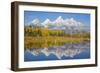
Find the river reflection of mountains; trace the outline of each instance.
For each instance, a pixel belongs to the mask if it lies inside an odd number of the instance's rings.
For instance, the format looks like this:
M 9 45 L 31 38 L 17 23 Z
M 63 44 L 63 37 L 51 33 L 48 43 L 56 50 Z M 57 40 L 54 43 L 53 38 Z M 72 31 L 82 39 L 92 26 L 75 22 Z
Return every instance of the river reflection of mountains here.
M 49 47 L 39 48 L 35 48 L 27 49 L 29 48 L 25 49 L 25 52 L 29 52 L 30 53 L 34 56 L 38 56 L 41 52 L 42 53 L 46 56 L 48 56 L 52 54 L 54 55 L 59 59 L 60 59 L 64 56 L 73 58 L 74 56 L 79 54 L 83 52 L 88 50 L 89 48 L 90 50 L 90 43 L 88 42 L 74 42 L 72 43 L 73 42 L 67 43 L 66 43 L 61 46 L 62 45 L 58 46 L 54 46 L 54 45 Z

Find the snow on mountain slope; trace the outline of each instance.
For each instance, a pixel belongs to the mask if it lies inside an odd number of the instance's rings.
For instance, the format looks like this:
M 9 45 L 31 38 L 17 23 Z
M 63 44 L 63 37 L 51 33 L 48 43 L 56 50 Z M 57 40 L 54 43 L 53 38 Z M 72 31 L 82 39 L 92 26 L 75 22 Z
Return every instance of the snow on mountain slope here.
M 40 23 L 45 27 L 47 27 L 53 23 L 47 18 L 44 22 Z
M 56 26 L 60 26 L 64 25 L 64 21 L 62 17 L 60 16 L 52 23 L 55 24 Z
M 52 21 L 49 19 L 48 18 L 46 19 L 42 22 L 39 21 L 39 19 L 34 19 L 27 25 L 34 26 L 32 27 L 36 26 L 43 27 L 51 29 L 60 29 L 64 30 L 68 33 L 70 33 L 71 31 L 71 34 L 73 29 L 73 32 L 82 32 L 86 31 L 87 32 L 88 30 L 88 33 L 90 29 L 88 28 L 91 28 L 85 25 L 81 22 L 78 21 L 73 18 L 62 19 L 64 18 L 61 16 L 58 17 L 53 21 Z
M 40 24 L 40 23 L 39 19 L 34 19 L 31 23 L 32 25 L 36 25 Z

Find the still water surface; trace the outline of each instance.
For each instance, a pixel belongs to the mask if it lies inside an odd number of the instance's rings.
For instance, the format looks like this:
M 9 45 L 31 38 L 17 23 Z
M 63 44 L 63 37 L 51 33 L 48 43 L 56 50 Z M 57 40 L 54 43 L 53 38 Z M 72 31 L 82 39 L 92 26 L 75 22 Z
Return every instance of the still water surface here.
M 41 61 L 56 60 L 62 60 L 77 59 L 85 59 L 90 58 L 90 43 L 88 42 L 77 42 L 71 43 L 73 42 L 67 43 L 69 42 L 65 43 L 58 43 L 50 45 L 51 44 L 45 44 L 48 46 L 42 46 L 42 47 L 38 44 L 39 45 L 35 44 L 32 45 L 34 45 L 33 48 L 25 48 L 24 53 L 24 60 L 25 62 L 30 61 Z

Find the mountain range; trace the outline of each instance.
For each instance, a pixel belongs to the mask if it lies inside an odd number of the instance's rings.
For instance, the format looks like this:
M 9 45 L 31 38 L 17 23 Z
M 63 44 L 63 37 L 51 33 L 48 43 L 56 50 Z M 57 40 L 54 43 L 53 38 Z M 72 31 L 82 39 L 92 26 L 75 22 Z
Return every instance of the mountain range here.
M 75 33 L 75 31 L 80 32 L 80 31 L 83 32 L 88 32 L 91 30 L 89 28 L 91 27 L 87 26 L 80 22 L 75 20 L 76 19 L 72 18 L 63 19 L 62 16 L 59 16 L 58 18 L 53 21 L 52 21 L 49 19 L 48 18 L 46 19 L 42 22 L 41 23 L 39 19 L 35 19 L 33 20 L 28 24 L 27 25 L 27 26 L 38 27 L 36 26 L 43 28 L 43 27 L 51 29 L 59 29 L 64 30 L 68 33 L 70 33 L 68 32 L 73 30 Z

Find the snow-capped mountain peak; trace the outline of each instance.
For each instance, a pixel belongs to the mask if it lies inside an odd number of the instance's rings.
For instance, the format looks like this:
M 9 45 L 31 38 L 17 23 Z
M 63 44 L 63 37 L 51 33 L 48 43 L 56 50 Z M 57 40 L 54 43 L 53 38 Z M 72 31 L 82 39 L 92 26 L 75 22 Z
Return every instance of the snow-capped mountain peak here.
M 60 16 L 55 20 L 63 20 L 62 16 Z
M 82 26 L 83 24 L 82 23 L 77 21 L 73 18 L 69 18 L 71 19 L 65 19 L 64 23 L 65 23 L 66 26 Z
M 42 24 L 44 25 L 49 24 L 52 22 L 47 18 Z
M 34 25 L 40 24 L 40 23 L 39 19 L 35 19 L 30 23 Z
M 43 23 L 40 23 L 46 28 L 53 23 L 47 18 Z
M 57 25 L 58 26 L 62 26 L 64 23 L 64 18 L 63 20 L 62 16 L 59 16 L 53 23 Z
M 62 16 L 60 16 L 53 22 L 59 23 L 63 23 L 64 20 L 63 20 Z

